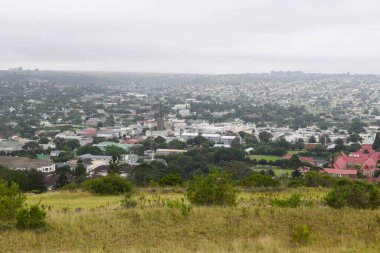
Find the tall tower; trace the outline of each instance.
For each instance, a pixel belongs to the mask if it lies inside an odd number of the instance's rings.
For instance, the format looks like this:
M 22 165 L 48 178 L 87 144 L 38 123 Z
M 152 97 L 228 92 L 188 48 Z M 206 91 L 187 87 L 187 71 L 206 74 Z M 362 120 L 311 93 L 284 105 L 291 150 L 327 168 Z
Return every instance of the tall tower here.
M 160 101 L 159 111 L 157 119 L 157 130 L 159 131 L 163 131 L 165 129 L 164 124 L 164 116 L 162 110 L 161 103 Z

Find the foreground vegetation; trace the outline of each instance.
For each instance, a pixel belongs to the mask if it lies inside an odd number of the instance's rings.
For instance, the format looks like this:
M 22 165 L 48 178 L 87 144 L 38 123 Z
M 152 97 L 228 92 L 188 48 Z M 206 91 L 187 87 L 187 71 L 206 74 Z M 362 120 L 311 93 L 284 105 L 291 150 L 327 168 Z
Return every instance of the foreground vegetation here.
M 39 203 L 45 206 L 48 214 L 47 221 L 49 225 L 44 228 L 36 230 L 19 230 L 13 229 L 0 232 L 0 244 L 2 252 L 379 252 L 380 244 L 377 239 L 380 234 L 380 211 L 344 208 L 337 211 L 326 206 L 323 199 L 330 190 L 322 188 L 299 188 L 273 192 L 247 191 L 239 191 L 237 199 L 237 205 L 230 207 L 204 206 L 192 206 L 187 202 L 184 188 L 145 188 L 139 190 L 136 197 L 137 205 L 133 208 L 123 208 L 120 203 L 124 196 L 102 196 L 80 191 L 74 192 L 54 192 L 37 195 L 27 195 L 28 206 Z M 271 205 L 274 200 L 287 199 L 296 194 L 300 195 L 301 203 L 296 209 Z M 180 203 L 191 206 L 185 213 L 179 206 L 171 203 Z

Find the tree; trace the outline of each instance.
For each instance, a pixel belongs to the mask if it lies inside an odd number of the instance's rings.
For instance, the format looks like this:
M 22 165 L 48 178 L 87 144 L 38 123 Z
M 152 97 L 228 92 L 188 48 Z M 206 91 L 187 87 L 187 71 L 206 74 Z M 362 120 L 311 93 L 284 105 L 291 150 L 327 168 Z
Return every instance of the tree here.
M 247 147 L 248 146 L 253 146 L 257 144 L 258 142 L 258 141 L 255 135 L 251 134 L 241 131 L 240 133 L 239 131 L 239 134 L 242 138 L 244 141 Z
M 113 115 L 109 115 L 106 119 L 106 120 L 104 124 L 104 125 L 113 127 L 114 125 L 115 127 L 115 122 L 114 117 Z
M 178 174 L 167 174 L 158 181 L 159 185 L 164 186 L 179 186 L 183 184 L 183 180 L 181 176 Z
M 363 138 L 359 135 L 355 133 L 353 135 L 352 133 L 349 137 L 349 141 L 352 142 L 359 142 L 363 140 Z
M 30 191 L 39 192 L 37 193 L 45 192 L 47 188 L 43 181 L 44 177 L 45 177 L 43 173 L 36 170 L 37 169 L 31 169 L 33 170 L 29 170 L 27 174 L 28 178 L 28 190 Z
M 118 158 L 119 159 L 120 159 L 122 154 L 126 154 L 127 152 L 128 151 L 124 149 L 115 145 L 110 145 L 105 148 L 105 154 L 109 156 L 114 156 Z
M 110 174 L 106 176 L 99 178 L 86 181 L 82 183 L 83 189 L 90 192 L 97 194 L 104 195 L 113 195 L 124 194 L 133 192 L 133 185 L 126 179 L 120 177 L 120 176 L 114 174 Z
M 86 167 L 84 166 L 82 161 L 80 160 L 79 160 L 76 167 L 75 166 L 74 173 L 73 171 L 74 176 L 78 177 L 82 176 L 86 176 L 87 172 Z
M 8 228 L 14 226 L 16 220 L 16 216 L 18 212 L 23 206 L 26 199 L 26 196 L 20 192 L 18 185 L 14 183 L 8 184 L 7 182 L 0 180 L 0 229 Z
M 102 155 L 104 154 L 102 150 L 98 147 L 89 145 L 85 145 L 85 146 L 80 147 L 76 152 L 78 156 L 86 154 L 97 155 Z
M 357 119 L 353 119 L 348 129 L 349 133 L 366 133 L 365 128 L 364 130 L 364 126 L 366 126 L 366 124 L 362 123 L 360 119 L 356 118 Z
M 196 175 L 190 182 L 188 189 L 186 191 L 186 195 L 190 202 L 197 205 L 213 205 L 232 206 L 236 205 L 236 200 L 237 194 L 235 189 L 228 174 L 214 170 L 210 172 L 210 174 L 206 176 L 200 176 Z
M 111 160 L 110 160 L 109 164 L 110 170 L 109 168 L 109 173 L 114 174 L 119 174 L 119 160 L 116 156 L 112 156 Z
M 242 180 L 251 174 L 252 174 L 252 170 L 248 164 L 244 162 L 238 161 L 231 161 L 224 164 L 223 165 L 223 171 L 231 175 L 231 178 L 234 180 Z
M 377 209 L 380 205 L 380 191 L 375 185 L 370 183 L 357 181 L 353 182 L 348 180 L 340 179 L 336 183 L 332 191 L 331 191 L 326 195 L 325 200 L 328 206 L 338 209 L 346 206 L 354 208 L 363 209 Z
M 372 146 L 373 151 L 374 150 L 376 150 L 380 149 L 380 133 L 378 132 L 377 131 L 374 142 Z
M 340 151 L 344 149 L 344 143 L 343 139 L 339 138 L 335 140 L 334 143 L 336 145 L 334 149 L 337 151 Z
M 273 137 L 271 133 L 264 131 L 259 133 L 259 138 L 261 142 L 269 142 L 272 137 Z
M 231 142 L 230 146 L 233 148 L 239 148 L 241 147 L 240 142 L 240 141 L 239 137 L 235 137 L 237 138 L 234 138 Z
M 146 163 L 144 163 L 135 167 L 131 173 L 130 172 L 130 177 L 133 182 L 138 185 L 143 186 L 148 186 L 155 178 L 154 172 L 155 172 L 154 168 L 150 165 Z
M 41 149 L 40 145 L 37 142 L 33 141 L 29 141 L 31 142 L 27 142 L 22 148 L 23 150 L 28 151 L 37 152 L 35 151 L 40 151 Z
M 256 173 L 254 173 L 243 180 L 242 184 L 246 187 L 275 187 L 279 185 L 279 182 L 268 175 L 264 175 Z
M 186 143 L 181 141 L 177 139 L 175 139 L 171 141 L 168 144 L 168 148 L 175 149 L 183 149 L 187 146 Z
M 317 141 L 314 135 L 310 136 L 310 137 L 308 141 L 310 143 L 317 143 Z
M 41 136 L 39 140 L 39 144 L 46 144 L 50 141 L 49 140 L 47 137 L 43 136 Z

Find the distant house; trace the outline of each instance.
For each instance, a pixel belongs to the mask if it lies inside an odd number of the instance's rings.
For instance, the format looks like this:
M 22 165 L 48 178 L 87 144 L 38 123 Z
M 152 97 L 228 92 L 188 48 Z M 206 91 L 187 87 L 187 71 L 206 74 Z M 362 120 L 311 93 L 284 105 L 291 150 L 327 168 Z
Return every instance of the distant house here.
M 348 175 L 352 176 L 359 171 L 364 175 L 369 177 L 373 177 L 374 173 L 378 170 L 377 165 L 378 161 L 380 158 L 380 152 L 375 152 L 377 151 L 372 150 L 372 145 L 367 143 L 362 145 L 362 148 L 357 152 L 352 152 L 347 155 L 343 151 L 336 157 L 332 168 L 325 169 L 326 173 L 330 174 L 339 175 Z
M 324 172 L 332 176 L 337 177 L 355 178 L 357 175 L 357 170 L 353 169 L 340 169 L 330 168 L 326 168 L 322 170 L 324 171 Z
M 107 176 L 110 170 L 110 166 L 108 165 L 102 165 L 100 166 L 99 166 L 90 172 L 90 177 Z M 119 174 L 120 176 L 126 178 L 128 177 L 131 172 L 136 166 L 130 165 L 122 165 L 118 168 Z
M 108 163 L 111 161 L 112 157 L 113 156 L 99 155 L 86 154 L 78 156 L 78 158 L 83 160 L 87 159 L 96 160 L 100 160 L 104 161 Z
M 54 150 L 50 152 L 50 157 L 58 157 L 60 155 L 61 151 L 57 150 Z
M 54 163 L 53 163 L 49 160 L 39 160 L 22 157 L 0 156 L 0 165 L 7 168 L 11 169 L 20 170 L 28 170 L 35 169 L 41 172 L 47 173 L 52 172 L 54 172 L 56 167 Z

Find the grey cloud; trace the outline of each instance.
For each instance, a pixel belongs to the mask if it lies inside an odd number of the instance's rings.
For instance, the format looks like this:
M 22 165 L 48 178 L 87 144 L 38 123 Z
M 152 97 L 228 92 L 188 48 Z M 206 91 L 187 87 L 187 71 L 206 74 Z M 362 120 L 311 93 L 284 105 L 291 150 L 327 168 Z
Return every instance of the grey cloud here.
M 287 1 L 273 0 L 146 0 L 64 0 L 1 0 L 0 5 L 0 68 L 19 66 L 48 69 L 101 70 L 218 73 L 257 72 L 275 70 L 301 70 L 315 72 L 329 72 L 380 73 L 380 36 L 377 32 L 380 26 L 379 1 L 321 0 L 291 0 Z

